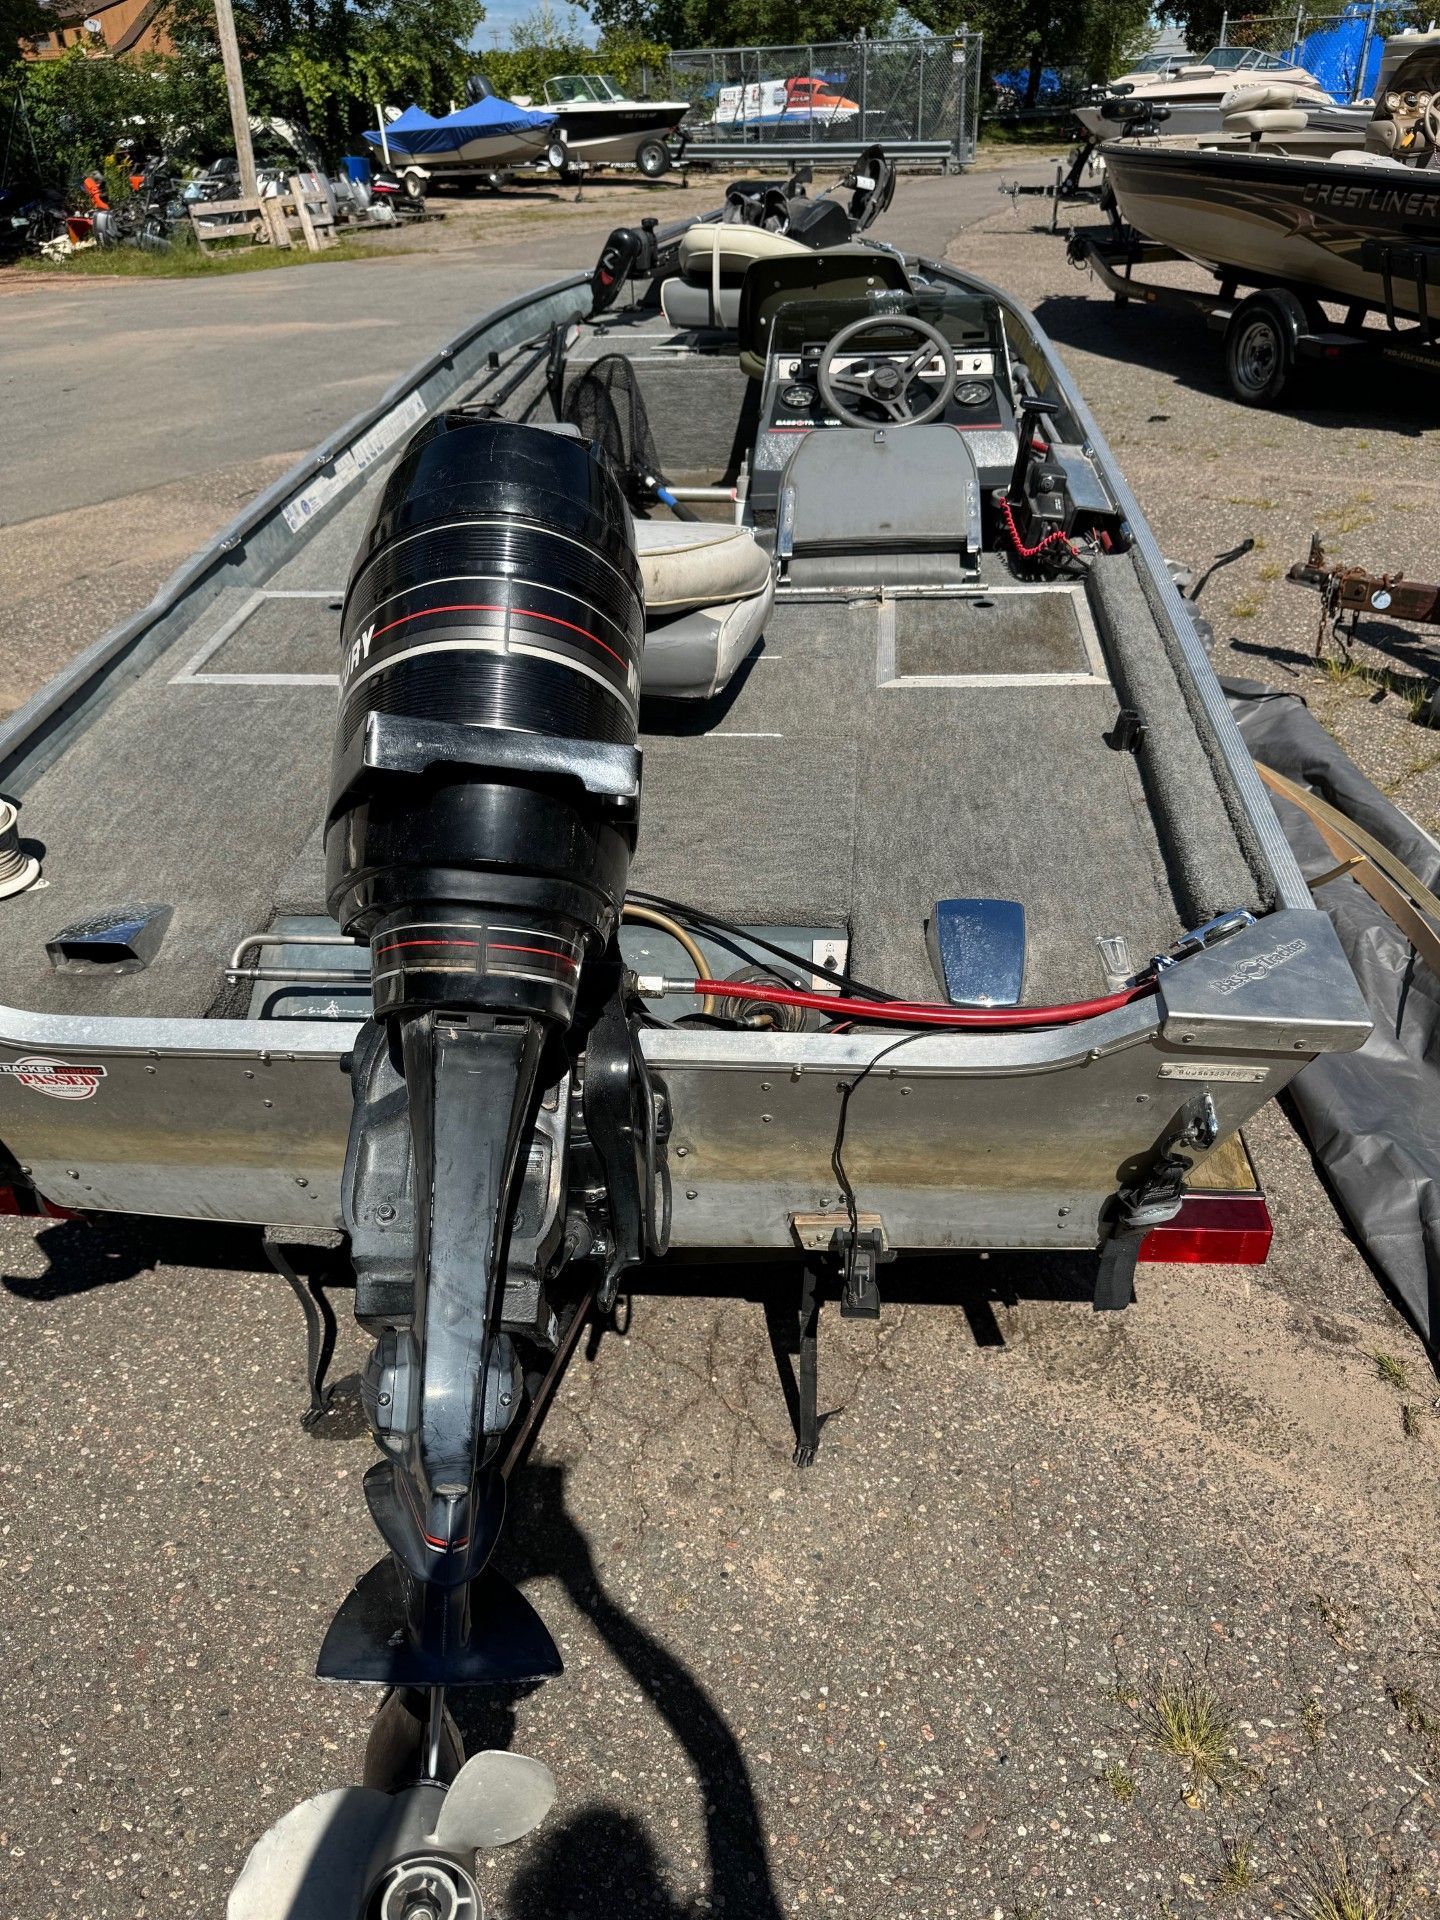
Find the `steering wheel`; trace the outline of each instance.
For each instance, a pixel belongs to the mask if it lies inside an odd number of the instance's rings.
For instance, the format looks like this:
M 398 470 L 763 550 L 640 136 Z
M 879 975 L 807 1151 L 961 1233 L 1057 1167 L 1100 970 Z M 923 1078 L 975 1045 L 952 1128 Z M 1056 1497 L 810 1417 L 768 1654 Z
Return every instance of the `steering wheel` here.
M 1436 92 L 1430 99 L 1420 120 L 1420 129 L 1428 140 L 1433 150 L 1440 150 L 1440 92 Z
M 937 418 L 953 396 L 959 379 L 953 348 L 936 327 L 911 315 L 879 313 L 854 321 L 835 334 L 826 347 L 818 367 L 818 388 L 825 405 L 842 423 L 854 427 L 874 427 L 876 419 L 853 410 L 841 396 L 847 395 L 879 408 L 883 416 L 901 426 L 922 424 Z M 913 335 L 920 344 L 899 359 L 893 346 L 873 354 L 866 364 L 835 372 L 836 358 L 855 354 L 857 343 L 868 334 L 881 331 L 893 335 L 897 329 Z M 943 368 L 939 391 L 925 406 L 912 407 L 909 392 L 922 371 L 938 354 Z

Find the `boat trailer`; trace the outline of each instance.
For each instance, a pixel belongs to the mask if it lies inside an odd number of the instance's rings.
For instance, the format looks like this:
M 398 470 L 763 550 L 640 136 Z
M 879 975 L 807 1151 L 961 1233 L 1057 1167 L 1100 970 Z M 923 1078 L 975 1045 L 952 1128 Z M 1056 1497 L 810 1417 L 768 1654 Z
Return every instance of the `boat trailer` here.
M 1428 372 L 1440 372 L 1440 246 L 1367 240 L 1361 245 L 1361 264 L 1384 279 L 1384 307 L 1349 300 L 1339 321 L 1326 312 L 1323 292 L 1299 282 L 1259 281 L 1236 270 L 1218 274 L 1218 290 L 1181 287 L 1135 276 L 1137 271 L 1172 263 L 1193 264 L 1184 253 L 1140 235 L 1112 213 L 1109 227 L 1072 230 L 1066 256 L 1076 269 L 1090 268 L 1122 305 L 1130 302 L 1202 316 L 1211 332 L 1222 337 L 1226 375 L 1233 397 L 1248 406 L 1273 406 L 1291 392 L 1302 363 L 1368 358 Z M 1397 312 L 1393 289 L 1401 283 L 1415 287 L 1421 319 L 1408 325 Z M 1376 311 L 1384 319 L 1384 330 L 1366 323 Z

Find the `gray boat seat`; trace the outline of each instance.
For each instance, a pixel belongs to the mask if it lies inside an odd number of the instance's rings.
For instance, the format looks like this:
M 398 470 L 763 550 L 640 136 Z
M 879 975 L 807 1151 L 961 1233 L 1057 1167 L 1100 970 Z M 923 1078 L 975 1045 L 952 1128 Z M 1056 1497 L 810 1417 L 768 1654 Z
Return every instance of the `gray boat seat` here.
M 1413 171 L 1405 161 L 1389 153 L 1365 149 L 1347 149 L 1329 153 L 1310 156 L 1316 160 L 1332 164 L 1354 167 L 1394 169 L 1409 172 Z
M 719 524 L 645 520 L 635 522 L 635 538 L 646 608 L 646 637 L 642 668 L 642 692 L 648 696 L 676 699 L 705 699 L 722 690 L 759 639 L 774 598 L 774 569 L 771 557 L 748 529 Z
M 1228 120 L 1230 115 L 1275 110 L 1290 110 L 1299 104 L 1298 90 L 1293 86 L 1274 84 L 1252 84 L 1236 87 L 1222 97 L 1220 104 L 1222 119 Z
M 739 223 L 705 223 L 691 228 L 681 239 L 678 251 L 679 272 L 661 285 L 661 308 L 669 324 L 685 329 L 715 327 L 730 329 L 737 323 L 741 287 L 749 267 L 756 261 L 812 252 L 802 242 L 767 229 Z

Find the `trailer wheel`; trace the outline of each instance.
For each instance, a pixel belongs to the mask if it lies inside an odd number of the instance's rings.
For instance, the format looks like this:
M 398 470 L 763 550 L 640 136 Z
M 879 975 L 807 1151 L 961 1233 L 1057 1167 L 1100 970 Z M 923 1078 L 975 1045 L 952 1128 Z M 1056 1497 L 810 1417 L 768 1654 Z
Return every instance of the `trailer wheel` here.
M 640 173 L 648 179 L 658 179 L 668 171 L 670 166 L 670 154 L 664 142 L 657 138 L 650 138 L 641 143 L 636 153 L 636 165 Z
M 1280 288 L 1249 296 L 1233 314 L 1225 338 L 1225 364 L 1232 395 L 1243 404 L 1253 407 L 1269 407 L 1277 404 L 1293 380 L 1297 362 L 1297 341 L 1308 324 L 1304 308 L 1295 296 Z
M 557 175 L 564 175 L 568 166 L 568 148 L 563 140 L 556 138 L 547 145 L 545 157 L 548 165 Z

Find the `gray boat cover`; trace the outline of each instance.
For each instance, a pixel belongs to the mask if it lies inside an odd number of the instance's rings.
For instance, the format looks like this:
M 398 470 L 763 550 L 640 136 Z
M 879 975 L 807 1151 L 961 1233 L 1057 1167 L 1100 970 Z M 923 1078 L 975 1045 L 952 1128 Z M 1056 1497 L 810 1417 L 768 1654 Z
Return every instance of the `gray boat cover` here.
M 1320 888 L 1314 898 L 1331 917 L 1376 1021 L 1374 1034 L 1360 1052 L 1318 1056 L 1292 1083 L 1288 1098 L 1353 1234 L 1435 1355 L 1440 1339 L 1440 983 L 1387 915 L 1352 878 L 1343 877 Z M 1252 757 L 1329 801 L 1406 863 L 1432 891 L 1440 892 L 1440 846 L 1371 784 L 1311 715 L 1300 697 L 1245 680 L 1221 680 Z M 1272 796 L 1283 829 L 1308 880 L 1336 866 L 1335 858 L 1308 817 L 1279 796 Z

